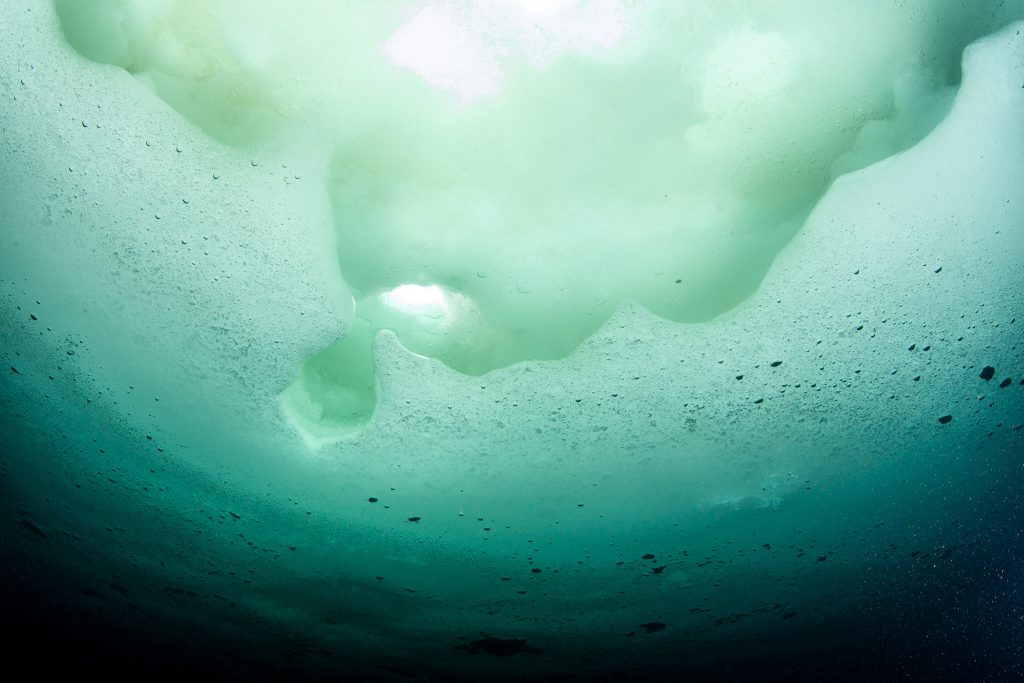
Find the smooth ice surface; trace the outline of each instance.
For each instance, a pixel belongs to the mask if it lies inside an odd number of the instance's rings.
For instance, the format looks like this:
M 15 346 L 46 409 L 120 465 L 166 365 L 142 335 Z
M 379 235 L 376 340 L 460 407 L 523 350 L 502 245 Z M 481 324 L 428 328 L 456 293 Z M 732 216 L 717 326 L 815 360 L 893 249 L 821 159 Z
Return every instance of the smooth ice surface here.
M 171 666 L 255 676 L 347 674 L 358 679 L 698 676 L 734 681 L 779 673 L 837 678 L 1008 679 L 1020 674 L 1021 465 L 1024 392 L 1020 340 L 1024 270 L 1024 25 L 1016 23 L 967 49 L 955 102 L 960 45 L 1023 14 L 1022 3 L 819 4 L 819 14 L 799 14 L 787 3 L 695 4 L 694 18 L 724 27 L 681 46 L 656 30 L 677 4 L 648 4 L 617 38 L 568 43 L 561 58 L 508 47 L 494 57 L 498 93 L 446 90 L 380 50 L 423 6 L 331 4 L 332 17 L 301 3 L 287 22 L 265 5 L 111 2 L 55 5 L 16 0 L 0 20 L 0 258 L 4 372 L 0 429 L 5 601 L 24 626 L 11 649 L 48 648 L 40 667 L 130 670 Z M 730 221 L 707 209 L 708 230 L 658 241 L 650 231 L 670 209 L 643 199 L 673 159 L 663 100 L 645 104 L 643 78 L 609 84 L 607 70 L 647 67 L 657 83 L 695 54 L 711 87 L 682 94 L 692 116 L 722 112 L 715 137 L 755 126 L 746 151 L 708 153 L 691 177 L 735 194 L 739 176 L 779 205 L 741 197 Z M 657 295 L 656 259 L 695 259 L 719 299 L 707 310 Z M 557 348 L 525 344 L 497 360 L 457 346 L 494 332 L 487 319 L 566 336 Z M 622 149 L 587 158 L 584 135 L 608 129 L 607 141 L 646 121 Z M 817 45 L 820 75 L 799 100 L 788 77 Z M 527 196 L 552 198 L 556 229 L 540 230 Z M 775 117 L 745 112 L 742 99 L 781 93 Z M 574 318 L 590 296 L 609 294 L 586 325 Z M 717 239 L 733 251 L 722 262 L 697 256 Z M 608 216 L 653 213 L 631 232 Z M 127 28 L 118 40 L 93 38 L 110 21 Z M 829 57 L 844 56 L 845 78 L 828 79 Z M 267 46 L 301 33 L 298 53 Z M 683 196 L 709 203 L 702 185 L 684 185 Z M 475 237 L 519 252 L 469 248 Z M 507 221 L 524 220 L 528 232 L 511 240 Z M 815 99 L 821 84 L 851 97 Z M 549 4 L 523 4 L 550 24 Z M 866 166 L 926 134 L 903 154 Z M 487 208 L 484 230 L 465 218 Z M 878 49 L 862 49 L 867 24 Z M 621 109 L 595 106 L 614 93 Z M 450 251 L 437 229 L 455 230 Z M 352 54 L 351 69 L 328 57 Z

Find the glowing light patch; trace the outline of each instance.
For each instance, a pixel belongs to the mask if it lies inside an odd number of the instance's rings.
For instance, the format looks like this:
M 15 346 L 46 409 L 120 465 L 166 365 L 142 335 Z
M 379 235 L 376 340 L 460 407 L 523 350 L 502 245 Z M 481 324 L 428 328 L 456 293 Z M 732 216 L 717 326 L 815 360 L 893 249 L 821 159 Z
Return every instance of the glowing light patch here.
M 502 2 L 472 3 L 444 0 L 427 5 L 396 30 L 383 45 L 383 51 L 394 65 L 411 70 L 432 86 L 452 92 L 465 102 L 501 93 L 506 65 L 523 59 L 536 67 L 543 67 L 561 55 L 569 53 L 586 54 L 613 48 L 620 43 L 625 33 L 626 15 L 619 0 L 506 0 Z
M 389 307 L 402 312 L 432 318 L 443 318 L 449 314 L 449 305 L 448 298 L 440 286 L 434 285 L 426 286 L 411 284 L 406 284 L 380 295 L 382 302 Z
M 450 5 L 426 7 L 406 24 L 396 30 L 384 46 L 384 51 L 394 64 L 410 69 L 433 86 L 457 93 L 464 101 L 500 92 L 501 71 L 493 55 L 489 53 L 479 35 L 459 24 Z

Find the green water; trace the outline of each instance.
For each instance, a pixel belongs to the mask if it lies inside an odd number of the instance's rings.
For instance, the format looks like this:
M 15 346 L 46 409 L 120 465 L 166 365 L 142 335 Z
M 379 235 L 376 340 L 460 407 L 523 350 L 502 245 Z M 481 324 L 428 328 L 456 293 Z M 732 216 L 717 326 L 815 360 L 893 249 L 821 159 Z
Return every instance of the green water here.
M 4 373 L 0 432 L 4 607 L 20 627 L 4 653 L 52 672 L 374 680 L 630 680 L 687 676 L 701 680 L 1012 680 L 1021 674 L 1020 553 L 1024 365 L 1021 361 L 1024 151 L 1022 2 L 466 3 L 301 3 L 17 0 L 0 21 L 0 309 Z

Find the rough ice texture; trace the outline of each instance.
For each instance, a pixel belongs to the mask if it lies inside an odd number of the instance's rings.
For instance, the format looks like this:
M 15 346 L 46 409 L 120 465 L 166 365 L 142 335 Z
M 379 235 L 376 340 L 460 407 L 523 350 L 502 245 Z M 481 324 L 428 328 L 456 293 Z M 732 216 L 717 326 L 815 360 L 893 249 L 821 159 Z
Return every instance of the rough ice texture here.
M 67 38 L 82 54 L 132 72 L 169 104 L 216 138 L 245 148 L 260 140 L 275 140 L 316 166 L 329 156 L 327 185 L 342 274 L 356 302 L 356 319 L 337 344 L 310 358 L 284 400 L 290 418 L 314 443 L 365 425 L 377 402 L 371 343 L 378 330 L 391 329 L 406 348 L 472 375 L 520 362 L 563 358 L 594 332 L 625 299 L 673 321 L 705 321 L 741 302 L 755 289 L 779 249 L 791 238 L 834 177 L 904 149 L 924 136 L 948 109 L 962 46 L 1021 13 L 1018 3 L 982 2 L 968 10 L 940 2 L 750 2 L 552 3 L 436 1 L 379 3 L 371 9 L 356 3 L 148 2 L 60 0 L 57 4 Z M 377 300 L 382 292 L 407 284 L 445 286 L 463 302 L 441 320 L 387 310 Z

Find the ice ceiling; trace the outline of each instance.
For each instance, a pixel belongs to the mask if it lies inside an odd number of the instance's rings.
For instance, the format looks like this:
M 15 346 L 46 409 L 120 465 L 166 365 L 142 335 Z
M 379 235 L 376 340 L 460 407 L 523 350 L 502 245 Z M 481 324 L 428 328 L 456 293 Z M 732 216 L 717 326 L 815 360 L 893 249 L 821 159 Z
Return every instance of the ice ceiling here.
M 779 248 L 790 239 L 836 174 L 864 166 L 918 141 L 946 112 L 963 45 L 1008 18 L 1007 9 L 968 22 L 947 3 L 838 2 L 728 3 L 521 2 L 382 3 L 372 11 L 359 3 L 145 2 L 58 0 L 64 34 L 84 56 L 125 68 L 213 137 L 242 148 L 302 124 L 330 159 L 326 182 L 342 274 L 355 300 L 355 317 L 341 341 L 310 358 L 285 398 L 292 417 L 314 443 L 365 423 L 377 402 L 371 343 L 380 328 L 392 330 L 405 347 L 474 376 L 524 360 L 564 358 L 596 330 L 626 298 L 671 321 L 704 321 L 739 303 L 755 289 Z M 398 287 L 428 287 L 435 304 L 426 312 L 381 296 Z
M 9 585 L 37 593 L 41 611 L 132 631 L 142 613 L 166 643 L 195 647 L 183 633 L 197 631 L 220 647 L 224 665 L 321 672 L 333 668 L 383 680 L 429 676 L 716 672 L 740 642 L 751 665 L 803 656 L 800 644 L 823 627 L 859 637 L 837 661 L 854 669 L 879 643 L 921 641 L 921 633 L 947 633 L 950 598 L 967 590 L 977 606 L 1021 570 L 978 581 L 978 558 L 1013 568 L 1006 532 L 1018 521 L 1024 363 L 1019 359 L 1024 275 L 1024 2 L 620 2 L 619 0 L 256 3 L 242 0 L 20 0 L 1 19 L 3 349 L 11 372 L 4 378 L 4 482 L 13 527 L 4 536 L 21 549 Z M 965 638 L 1021 635 L 1020 624 L 992 609 Z M 973 659 L 985 672 L 1013 666 L 1009 650 L 995 645 Z M 904 623 L 885 610 L 904 601 L 932 605 Z M 909 668 L 899 647 L 876 661 L 884 675 Z M 51 592 L 29 576 L 42 566 L 62 587 Z M 841 643 L 811 639 L 815 652 Z

